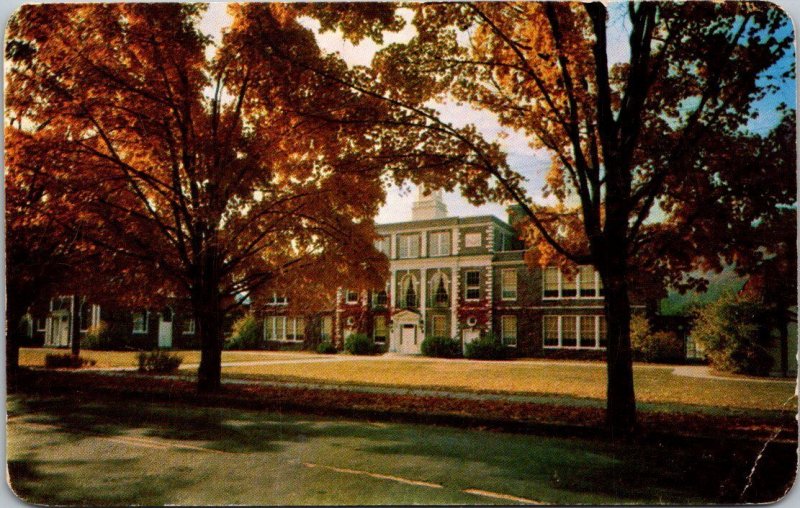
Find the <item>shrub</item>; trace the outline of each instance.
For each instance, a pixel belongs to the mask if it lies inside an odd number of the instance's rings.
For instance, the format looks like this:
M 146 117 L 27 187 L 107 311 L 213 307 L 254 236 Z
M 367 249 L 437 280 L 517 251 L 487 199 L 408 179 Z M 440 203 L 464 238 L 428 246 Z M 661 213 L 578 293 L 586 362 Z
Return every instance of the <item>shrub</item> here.
M 335 354 L 338 352 L 335 346 L 329 341 L 325 341 L 320 343 L 317 347 L 317 353 L 322 354 Z
M 238 319 L 233 325 L 231 338 L 225 341 L 224 348 L 228 350 L 243 350 L 256 349 L 261 346 L 261 328 L 258 321 L 252 314 L 246 314 Z
M 766 310 L 762 304 L 748 296 L 726 293 L 716 301 L 708 304 L 698 311 L 692 332 L 699 349 L 704 353 L 714 368 L 723 371 L 755 375 L 767 375 L 773 363 L 773 359 L 767 348 L 770 344 L 770 337 L 765 328 Z
M 138 367 L 140 372 L 151 373 L 170 373 L 176 371 L 182 362 L 182 357 L 162 350 L 154 350 L 151 352 L 140 352 L 137 357 L 138 361 Z
M 647 362 L 676 362 L 684 359 L 683 343 L 672 332 L 662 331 L 653 331 L 647 319 L 640 315 L 634 315 L 631 319 L 630 329 L 631 345 L 635 358 Z
M 62 354 L 47 354 L 45 357 L 45 368 L 80 368 L 87 365 L 92 366 L 96 364 L 96 361 L 92 359 L 88 359 L 68 353 Z
M 356 355 L 370 355 L 378 353 L 380 350 L 380 346 L 375 344 L 371 338 L 365 334 L 361 333 L 356 333 L 348 336 L 345 341 L 344 349 L 351 354 Z
M 421 344 L 421 351 L 423 355 L 432 357 L 447 358 L 454 358 L 462 356 L 461 347 L 461 342 L 457 339 L 446 337 L 426 337 Z
M 93 350 L 109 350 L 114 349 L 116 345 L 111 338 L 108 325 L 105 321 L 101 321 L 97 324 L 92 326 L 88 329 L 84 338 L 81 343 L 82 347 Z
M 493 334 L 489 333 L 480 338 L 467 343 L 465 347 L 465 357 L 471 359 L 494 360 L 500 360 L 508 358 L 510 355 L 509 347 L 504 346 Z

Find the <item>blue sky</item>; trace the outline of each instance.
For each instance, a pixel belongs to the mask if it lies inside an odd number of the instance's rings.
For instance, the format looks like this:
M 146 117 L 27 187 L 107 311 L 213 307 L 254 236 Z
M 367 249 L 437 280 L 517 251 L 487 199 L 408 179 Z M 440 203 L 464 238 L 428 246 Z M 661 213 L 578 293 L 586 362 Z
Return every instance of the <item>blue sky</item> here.
M 492 114 L 466 106 L 458 106 L 452 103 L 437 106 L 444 119 L 458 126 L 473 123 L 487 139 L 498 140 L 508 155 L 509 164 L 527 179 L 527 189 L 534 200 L 541 201 L 541 189 L 551 159 L 546 151 L 532 149 L 524 135 L 501 128 Z M 748 124 L 748 130 L 764 135 L 781 119 L 777 109 L 782 102 L 792 108 L 796 107 L 796 80 L 789 80 L 781 85 L 778 92 L 760 101 L 757 105 L 760 115 Z M 317 34 L 318 43 L 325 51 L 339 53 L 349 65 L 368 65 L 380 47 L 369 39 L 355 46 L 336 33 Z M 609 6 L 609 59 L 612 64 L 627 61 L 629 55 L 627 41 L 630 26 L 626 4 L 612 2 Z M 380 223 L 410 220 L 411 206 L 418 191 L 412 184 L 402 189 L 391 187 L 388 191 L 386 204 L 382 207 L 376 220 Z M 503 218 L 505 214 L 505 206 L 501 204 L 488 204 L 478 207 L 471 205 L 456 192 L 444 194 L 450 216 L 494 215 Z M 230 23 L 230 18 L 225 11 L 225 3 L 211 4 L 201 24 L 205 32 L 217 38 L 221 30 Z M 416 33 L 412 25 L 408 24 L 401 32 L 386 34 L 385 43 L 404 42 Z M 789 68 L 796 60 L 793 51 L 776 64 L 782 70 Z M 780 36 L 789 37 L 793 35 L 790 26 Z M 306 23 L 311 29 L 319 26 L 313 20 Z M 501 131 L 507 134 L 503 137 L 497 137 Z

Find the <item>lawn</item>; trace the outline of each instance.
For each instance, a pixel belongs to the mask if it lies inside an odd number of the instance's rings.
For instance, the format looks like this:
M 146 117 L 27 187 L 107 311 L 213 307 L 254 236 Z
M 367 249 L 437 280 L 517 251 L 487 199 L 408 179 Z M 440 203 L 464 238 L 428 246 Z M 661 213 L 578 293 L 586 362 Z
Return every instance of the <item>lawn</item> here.
M 547 362 L 524 360 L 509 362 L 491 362 L 415 359 L 390 359 L 372 358 L 327 363 L 279 364 L 228 367 L 223 370 L 224 374 L 277 380 L 308 381 L 325 383 L 426 388 L 441 388 L 454 390 L 562 396 L 605 400 L 606 372 L 604 363 Z M 795 387 L 793 383 L 784 381 L 769 382 L 691 378 L 672 374 L 673 367 L 636 364 L 634 368 L 637 401 L 645 403 L 671 403 L 747 409 L 795 409 L 797 401 L 793 398 Z
M 513 504 L 518 501 L 572 504 L 659 503 L 703 503 L 739 501 L 750 465 L 761 447 L 759 443 L 695 444 L 665 446 L 661 443 L 612 444 L 595 440 L 556 438 L 408 424 L 369 422 L 173 404 L 169 405 L 72 396 L 65 398 L 14 395 L 9 398 L 8 447 L 9 474 L 14 491 L 27 502 L 44 504 L 145 505 L 181 504 L 185 505 L 382 504 Z M 771 500 L 778 497 L 793 474 L 792 457 L 793 447 L 778 448 L 778 462 L 766 457 L 763 464 L 786 464 L 757 475 L 746 500 Z
M 131 351 L 104 351 L 82 350 L 80 356 L 97 361 L 95 368 L 133 367 L 138 365 L 136 357 L 138 353 Z M 310 353 L 298 352 L 241 351 L 223 351 L 222 358 L 224 362 L 257 361 L 271 359 L 279 359 L 284 360 L 288 359 L 307 358 Z M 41 348 L 21 348 L 20 353 L 20 365 L 27 366 L 44 366 L 44 359 L 47 354 L 69 354 L 69 349 Z M 177 350 L 173 352 L 183 358 L 183 364 L 195 364 L 200 362 L 200 352 L 196 350 Z

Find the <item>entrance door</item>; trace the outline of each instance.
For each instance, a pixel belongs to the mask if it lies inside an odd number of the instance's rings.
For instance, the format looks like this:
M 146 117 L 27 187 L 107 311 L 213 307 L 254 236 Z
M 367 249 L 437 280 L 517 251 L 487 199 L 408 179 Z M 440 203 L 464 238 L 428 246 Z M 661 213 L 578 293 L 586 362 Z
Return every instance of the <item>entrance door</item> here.
M 420 343 L 421 341 L 418 336 L 418 327 L 413 324 L 403 324 L 401 330 L 400 343 L 400 352 L 406 354 L 420 354 Z
M 160 313 L 159 320 L 159 325 L 158 344 L 159 348 L 172 348 L 172 327 L 173 315 L 172 311 L 168 306 Z
M 476 329 L 469 328 L 462 330 L 462 339 L 464 352 L 467 344 L 475 340 L 479 339 L 480 335 L 480 331 Z
M 70 332 L 69 328 L 70 322 L 70 317 L 68 313 L 62 311 L 52 315 L 50 322 L 50 344 L 57 347 L 70 346 Z

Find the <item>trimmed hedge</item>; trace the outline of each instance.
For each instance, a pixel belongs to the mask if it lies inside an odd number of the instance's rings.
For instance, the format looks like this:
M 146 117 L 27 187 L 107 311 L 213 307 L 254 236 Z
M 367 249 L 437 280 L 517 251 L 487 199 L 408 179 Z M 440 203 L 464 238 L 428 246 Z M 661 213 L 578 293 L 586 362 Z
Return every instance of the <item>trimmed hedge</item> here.
M 462 355 L 461 341 L 455 338 L 443 337 L 426 337 L 421 344 L 421 351 L 423 355 L 431 357 L 446 358 L 454 358 L 461 357 Z
M 246 314 L 238 319 L 233 325 L 232 336 L 224 344 L 224 349 L 229 350 L 248 350 L 262 348 L 263 346 L 261 339 L 262 330 L 258 320 L 251 314 Z
M 482 337 L 466 344 L 464 357 L 471 359 L 492 360 L 503 360 L 511 357 L 511 349 L 505 346 L 492 334 L 488 333 Z
M 316 351 L 320 354 L 335 354 L 339 352 L 334 345 L 330 341 L 326 341 L 320 343 L 317 347 Z
M 182 362 L 183 357 L 161 350 L 155 350 L 151 352 L 140 352 L 137 357 L 138 363 L 138 368 L 140 372 L 149 373 L 171 373 L 177 370 Z
M 44 363 L 46 368 L 80 368 L 86 366 L 92 366 L 96 364 L 96 361 L 92 359 L 88 359 L 68 353 L 62 354 L 48 354 L 45 356 Z
M 362 333 L 356 333 L 348 336 L 345 341 L 344 349 L 349 353 L 355 355 L 373 355 L 381 352 L 381 346 L 375 344 L 371 338 L 367 335 Z

